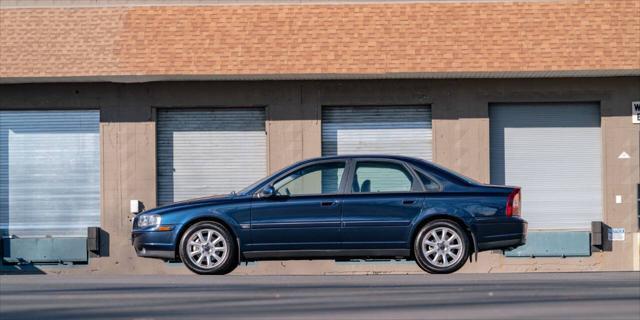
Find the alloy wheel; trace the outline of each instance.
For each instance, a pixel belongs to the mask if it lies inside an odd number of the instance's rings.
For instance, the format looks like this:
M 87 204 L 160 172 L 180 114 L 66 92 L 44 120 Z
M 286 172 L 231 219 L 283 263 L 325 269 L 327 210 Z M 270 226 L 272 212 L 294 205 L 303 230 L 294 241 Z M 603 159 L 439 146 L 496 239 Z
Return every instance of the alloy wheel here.
M 217 267 L 224 262 L 228 254 L 228 245 L 224 237 L 218 231 L 206 228 L 194 233 L 189 239 L 187 245 L 187 253 L 191 262 L 197 266 L 204 269 L 212 269 Z
M 463 257 L 463 243 L 461 238 L 456 231 L 448 227 L 438 227 L 429 231 L 422 241 L 422 252 L 425 258 L 433 265 L 444 268 L 449 267 L 457 263 Z

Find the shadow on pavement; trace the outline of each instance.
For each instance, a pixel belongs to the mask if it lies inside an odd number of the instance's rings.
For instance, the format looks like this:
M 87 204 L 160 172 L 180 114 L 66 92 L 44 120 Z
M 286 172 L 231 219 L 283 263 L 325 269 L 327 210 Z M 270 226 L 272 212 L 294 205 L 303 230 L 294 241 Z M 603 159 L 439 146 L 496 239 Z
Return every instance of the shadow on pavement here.
M 0 275 L 42 275 L 47 273 L 32 264 L 4 264 L 0 263 Z

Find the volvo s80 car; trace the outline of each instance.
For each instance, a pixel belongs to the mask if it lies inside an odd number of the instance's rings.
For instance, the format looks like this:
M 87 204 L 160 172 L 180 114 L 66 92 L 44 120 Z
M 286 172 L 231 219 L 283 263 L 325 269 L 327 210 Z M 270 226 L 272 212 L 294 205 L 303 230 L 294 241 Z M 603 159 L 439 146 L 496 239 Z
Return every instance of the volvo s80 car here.
M 132 241 L 138 256 L 182 261 L 191 271 L 200 274 L 227 274 L 243 261 L 301 259 L 412 259 L 428 273 L 451 273 L 462 267 L 475 253 L 486 250 L 515 248 L 525 243 L 527 222 L 520 217 L 520 188 L 482 184 L 427 161 L 408 157 L 375 155 L 325 157 L 302 161 L 273 174 L 240 191 L 224 196 L 214 196 L 175 203 L 138 214 L 133 220 Z

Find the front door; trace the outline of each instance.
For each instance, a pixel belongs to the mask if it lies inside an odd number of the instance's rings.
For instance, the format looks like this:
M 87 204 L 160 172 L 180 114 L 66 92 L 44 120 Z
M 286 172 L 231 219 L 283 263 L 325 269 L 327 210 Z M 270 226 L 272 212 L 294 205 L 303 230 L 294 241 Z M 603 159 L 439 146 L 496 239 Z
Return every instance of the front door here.
M 297 169 L 274 182 L 275 196 L 268 198 L 260 198 L 253 200 L 251 212 L 251 242 L 248 246 L 250 251 L 281 250 L 311 250 L 338 249 L 340 245 L 340 225 L 342 198 L 339 193 L 346 162 L 342 161 L 330 161 L 311 165 Z
M 424 198 L 418 183 L 409 169 L 402 162 L 373 160 L 360 160 L 356 162 L 350 186 L 350 192 L 346 192 L 343 202 L 343 227 L 342 231 L 343 249 L 402 249 L 407 248 L 407 240 L 411 222 L 420 213 Z

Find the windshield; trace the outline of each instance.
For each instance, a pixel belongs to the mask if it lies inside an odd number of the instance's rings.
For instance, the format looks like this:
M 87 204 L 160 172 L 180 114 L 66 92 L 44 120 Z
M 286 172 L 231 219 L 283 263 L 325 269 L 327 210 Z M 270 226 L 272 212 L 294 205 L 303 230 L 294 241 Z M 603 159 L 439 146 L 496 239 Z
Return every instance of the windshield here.
M 246 195 L 252 192 L 255 188 L 269 180 L 269 179 L 282 173 L 300 164 L 300 162 L 299 162 L 284 168 L 278 171 L 277 172 L 262 178 L 248 186 L 237 192 L 237 194 L 242 195 Z
M 237 194 L 242 195 L 246 195 L 259 185 L 265 182 L 271 176 L 266 176 L 253 183 L 252 184 L 237 192 Z

